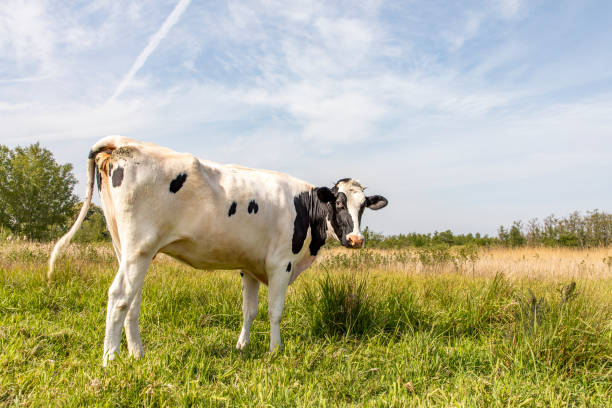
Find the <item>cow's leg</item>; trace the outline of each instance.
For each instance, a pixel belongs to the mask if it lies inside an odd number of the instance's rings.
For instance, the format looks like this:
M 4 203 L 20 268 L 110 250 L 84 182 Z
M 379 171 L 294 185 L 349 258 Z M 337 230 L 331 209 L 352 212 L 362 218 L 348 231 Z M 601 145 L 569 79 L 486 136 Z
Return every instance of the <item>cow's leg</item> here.
M 286 272 L 284 268 L 279 271 L 277 270 L 268 274 L 269 279 L 268 292 L 268 310 L 270 322 L 270 352 L 274 352 L 276 349 L 281 347 L 280 324 L 283 311 L 285 298 L 291 274 Z
M 141 295 L 142 289 L 137 292 L 137 293 L 128 310 L 124 323 L 124 330 L 125 330 L 129 356 L 136 358 L 138 358 L 144 354 L 139 331 L 138 322 L 140 311 Z M 121 253 L 120 249 L 116 243 L 112 240 L 113 247 L 119 264 L 121 264 Z
M 137 359 L 144 354 L 144 350 L 142 346 L 139 330 L 138 321 L 139 317 L 142 289 L 140 289 L 134 298 L 130 306 L 125 319 L 124 326 L 126 336 L 129 355 Z
M 242 284 L 243 304 L 242 308 L 243 314 L 243 326 L 238 340 L 236 345 L 236 349 L 243 350 L 248 345 L 251 326 L 258 313 L 258 305 L 259 301 L 258 296 L 260 282 L 252 277 L 247 273 L 241 271 L 242 279 Z
M 108 292 L 108 300 L 106 324 L 106 331 L 104 345 L 103 366 L 106 366 L 109 360 L 113 360 L 119 352 L 120 341 L 121 337 L 121 329 L 127 314 L 128 309 L 141 289 L 143 284 L 144 278 L 152 257 L 143 255 L 129 257 L 125 252 L 122 259 L 118 272 Z
M 121 253 L 120 249 L 114 241 L 112 241 L 113 248 L 115 252 L 116 256 L 117 259 L 119 264 L 121 263 Z

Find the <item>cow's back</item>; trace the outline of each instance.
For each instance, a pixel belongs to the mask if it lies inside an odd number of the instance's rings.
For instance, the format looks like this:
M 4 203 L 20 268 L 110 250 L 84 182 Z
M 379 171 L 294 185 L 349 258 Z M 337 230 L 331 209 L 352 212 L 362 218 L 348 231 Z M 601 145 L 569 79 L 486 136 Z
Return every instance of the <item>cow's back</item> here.
M 107 191 L 102 193 L 105 213 L 110 230 L 116 223 L 119 245 L 123 248 L 130 245 L 151 245 L 157 251 L 166 253 L 197 268 L 208 269 L 249 269 L 265 282 L 265 264 L 280 253 L 290 253 L 295 213 L 293 198 L 301 192 L 311 189 L 311 185 L 281 173 L 218 164 L 156 146 L 132 141 L 127 145 L 116 148 L 107 158 L 106 166 L 108 181 L 102 185 Z

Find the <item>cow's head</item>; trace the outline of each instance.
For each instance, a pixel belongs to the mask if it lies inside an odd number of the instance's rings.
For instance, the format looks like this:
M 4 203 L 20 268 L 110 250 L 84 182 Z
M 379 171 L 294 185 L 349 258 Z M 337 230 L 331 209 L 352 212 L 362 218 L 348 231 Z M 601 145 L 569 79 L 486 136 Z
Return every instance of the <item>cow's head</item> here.
M 317 189 L 317 196 L 322 202 L 327 203 L 328 209 L 328 222 L 331 226 L 334 233 L 343 246 L 350 248 L 359 248 L 363 246 L 364 239 L 360 229 L 361 217 L 366 207 L 374 210 L 378 210 L 386 206 L 388 203 L 387 199 L 379 195 L 367 196 L 364 193 L 364 187 L 357 181 L 349 178 L 338 180 L 333 188 L 322 187 Z

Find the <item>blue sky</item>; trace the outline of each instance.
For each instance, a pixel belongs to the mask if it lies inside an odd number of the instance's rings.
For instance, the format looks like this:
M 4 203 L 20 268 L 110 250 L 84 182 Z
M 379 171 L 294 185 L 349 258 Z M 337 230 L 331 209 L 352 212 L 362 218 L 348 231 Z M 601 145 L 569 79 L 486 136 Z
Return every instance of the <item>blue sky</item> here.
M 359 178 L 372 194 L 384 194 L 391 203 L 386 209 L 364 215 L 364 224 L 384 233 L 445 231 L 495 233 L 498 226 L 515 220 L 594 209 L 612 210 L 612 1 L 523 1 L 519 0 L 465 1 L 275 1 L 243 2 L 221 1 L 104 1 L 3 0 L 0 7 L 0 143 L 13 146 L 39 142 L 51 149 L 60 161 L 74 163 L 82 196 L 87 148 L 104 135 L 119 134 L 157 143 L 211 160 L 283 171 L 318 185 L 329 185 L 343 177 Z

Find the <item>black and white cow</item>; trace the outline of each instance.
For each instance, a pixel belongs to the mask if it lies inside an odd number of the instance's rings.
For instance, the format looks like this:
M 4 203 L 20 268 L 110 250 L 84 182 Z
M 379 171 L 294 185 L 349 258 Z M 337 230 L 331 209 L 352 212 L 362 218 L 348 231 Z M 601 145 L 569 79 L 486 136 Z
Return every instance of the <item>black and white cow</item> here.
M 52 275 L 55 260 L 81 225 L 91 201 L 96 177 L 107 225 L 119 263 L 119 269 L 109 290 L 104 347 L 103 364 L 114 359 L 119 350 L 122 327 L 125 327 L 129 354 L 135 358 L 143 354 L 138 325 L 143 280 L 152 258 L 160 251 L 199 269 L 240 269 L 242 277 L 244 322 L 236 347 L 241 350 L 248 344 L 250 328 L 258 310 L 258 294 L 260 282 L 269 286 L 270 351 L 281 345 L 280 324 L 287 287 L 310 265 L 328 238 L 338 239 L 345 247 L 359 248 L 364 244 L 359 224 L 365 207 L 378 211 L 388 204 L 383 196 L 365 196 L 363 186 L 353 179 L 341 179 L 332 188 L 318 187 L 284 174 L 232 165 L 222 165 L 155 145 L 117 136 L 110 136 L 99 141 L 91 149 L 88 161 L 88 185 L 85 202 L 74 225 L 55 245 L 49 261 L 49 279 Z

